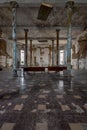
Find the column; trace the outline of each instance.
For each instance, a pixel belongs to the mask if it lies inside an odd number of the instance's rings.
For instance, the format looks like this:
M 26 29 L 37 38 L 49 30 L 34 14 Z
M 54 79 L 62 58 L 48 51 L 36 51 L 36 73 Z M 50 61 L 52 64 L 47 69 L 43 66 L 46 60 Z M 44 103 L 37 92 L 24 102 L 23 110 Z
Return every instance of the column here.
M 36 53 L 35 55 L 36 49 L 34 44 L 32 49 L 33 51 L 33 65 L 36 66 Z
M 28 45 L 28 29 L 24 29 L 25 33 L 25 66 L 28 66 L 27 59 L 27 55 L 28 55 L 27 51 Z
M 51 64 L 51 45 L 49 45 L 49 67 Z
M 64 48 L 64 64 L 66 67 L 67 63 L 67 45 L 65 45 Z
M 59 29 L 57 29 L 56 32 L 56 48 L 57 46 L 56 50 L 57 48 L 56 57 L 57 57 L 56 60 L 56 64 L 58 67 L 59 63 Z
M 13 17 L 12 22 L 12 31 L 13 45 L 13 76 L 17 76 L 17 40 L 16 27 L 16 16 L 18 5 L 16 1 L 12 1 L 11 3 L 10 1 L 10 4 L 12 8 L 12 13 Z
M 77 68 L 79 71 L 79 54 L 77 54 Z
M 52 40 L 52 66 L 54 66 L 54 40 Z
M 72 34 L 72 28 L 71 23 L 72 19 L 72 15 L 74 4 L 74 2 L 73 1 L 69 1 L 66 3 L 67 13 L 68 23 L 67 36 L 67 65 L 68 75 L 70 78 L 71 74 L 71 69 L 72 71 L 71 62 L 71 55 L 72 41 L 72 36 L 71 38 Z
M 32 40 L 30 40 L 30 66 L 32 66 Z
M 17 46 L 17 50 L 16 48 L 17 54 L 17 66 L 19 69 L 20 61 L 20 50 L 18 44 Z
M 8 61 L 7 63 L 8 57 L 6 55 L 5 66 L 7 69 L 8 65 Z

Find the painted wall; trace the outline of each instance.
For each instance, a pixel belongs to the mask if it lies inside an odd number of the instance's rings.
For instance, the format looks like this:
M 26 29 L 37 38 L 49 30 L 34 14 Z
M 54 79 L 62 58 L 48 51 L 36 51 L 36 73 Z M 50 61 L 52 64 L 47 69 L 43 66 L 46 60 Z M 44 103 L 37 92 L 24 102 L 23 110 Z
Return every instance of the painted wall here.
M 0 66 L 5 67 L 11 67 L 12 65 L 12 44 L 8 39 L 4 40 L 5 39 L 0 39 L 0 53 L 1 51 L 0 56 Z
M 82 32 L 77 38 L 76 41 L 73 42 L 72 49 L 72 64 L 74 69 L 87 69 L 87 31 Z
M 49 64 L 49 48 L 44 48 L 46 47 L 42 48 L 44 47 L 37 47 L 35 51 L 33 51 L 32 56 L 32 66 L 51 66 L 52 64 L 52 51 L 51 54 L 51 59 Z M 56 65 L 56 55 L 54 51 L 54 62 L 55 60 L 54 65 Z M 35 59 L 36 56 L 36 65 L 34 60 Z

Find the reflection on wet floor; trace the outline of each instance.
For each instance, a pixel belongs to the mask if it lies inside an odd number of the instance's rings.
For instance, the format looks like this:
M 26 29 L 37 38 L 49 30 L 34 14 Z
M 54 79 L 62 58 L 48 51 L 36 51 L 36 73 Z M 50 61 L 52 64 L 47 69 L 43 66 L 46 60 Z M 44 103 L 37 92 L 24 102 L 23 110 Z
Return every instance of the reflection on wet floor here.
M 74 130 L 76 129 L 81 130 L 87 130 L 87 87 L 83 85 L 73 81 L 73 79 L 69 80 L 68 81 L 67 77 L 61 76 L 55 73 L 36 73 L 26 74 L 25 78 L 23 76 L 12 78 L 10 72 L 8 77 L 8 73 L 4 72 L 3 71 L 0 81 L 0 130 Z

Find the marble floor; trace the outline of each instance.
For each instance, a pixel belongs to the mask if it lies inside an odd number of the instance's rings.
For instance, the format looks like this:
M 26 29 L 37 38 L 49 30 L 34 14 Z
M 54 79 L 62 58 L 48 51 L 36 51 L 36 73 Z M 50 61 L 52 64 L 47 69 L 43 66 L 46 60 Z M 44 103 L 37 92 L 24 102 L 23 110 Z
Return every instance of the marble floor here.
M 1 71 L 0 74 L 0 130 L 87 130 L 87 86 L 80 83 L 75 80 L 71 79 L 67 79 L 67 77 L 65 77 L 56 73 L 32 73 L 25 75 L 25 77 L 20 76 L 18 77 L 12 77 L 12 73 L 9 71 Z

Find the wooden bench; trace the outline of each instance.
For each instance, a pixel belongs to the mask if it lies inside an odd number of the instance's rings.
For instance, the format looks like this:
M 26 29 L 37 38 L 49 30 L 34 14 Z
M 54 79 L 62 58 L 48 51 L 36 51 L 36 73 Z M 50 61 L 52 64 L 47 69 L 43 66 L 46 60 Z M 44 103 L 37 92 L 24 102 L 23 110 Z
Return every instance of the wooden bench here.
M 62 71 L 67 69 L 67 67 L 63 66 L 51 66 L 53 67 L 49 66 L 48 69 L 48 71 L 56 71 L 57 72 Z
M 23 68 L 24 72 L 31 71 L 29 72 L 34 71 L 34 72 L 37 71 L 35 72 L 40 71 L 44 71 L 45 73 L 45 67 L 25 67 Z
M 67 67 L 63 66 L 49 66 L 49 67 L 23 67 L 23 71 L 25 72 L 29 71 L 30 73 L 31 71 L 34 72 L 32 71 L 36 72 L 41 71 L 45 72 L 45 69 L 47 68 L 49 72 L 50 71 L 56 71 L 57 72 L 62 71 L 67 69 Z
M 58 72 L 63 71 L 63 75 L 64 73 L 63 69 L 64 70 L 67 70 L 67 67 L 63 66 L 51 66 L 47 67 L 22 67 L 22 71 L 23 70 L 22 76 L 25 76 L 25 72 L 52 72 L 53 71 Z

